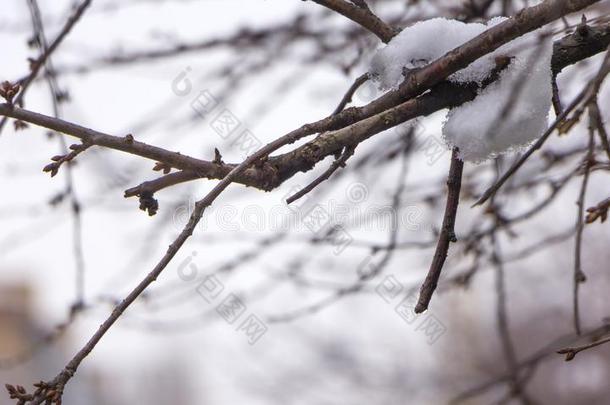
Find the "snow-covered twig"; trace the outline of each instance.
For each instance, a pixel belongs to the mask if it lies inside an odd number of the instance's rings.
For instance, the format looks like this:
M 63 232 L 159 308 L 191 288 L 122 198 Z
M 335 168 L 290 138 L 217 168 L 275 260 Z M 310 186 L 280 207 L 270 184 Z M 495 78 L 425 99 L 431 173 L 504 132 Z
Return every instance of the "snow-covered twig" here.
M 586 102 L 596 95 L 599 88 L 603 80 L 610 70 L 610 50 L 606 56 L 598 73 L 594 79 L 578 94 L 572 102 L 544 133 L 521 157 L 521 158 L 510 167 L 505 174 L 483 193 L 481 197 L 472 205 L 473 207 L 484 203 L 501 188 L 504 183 L 515 173 L 536 150 L 540 149 L 553 132 L 562 124 L 565 118 L 580 105 L 582 104 L 583 100 Z

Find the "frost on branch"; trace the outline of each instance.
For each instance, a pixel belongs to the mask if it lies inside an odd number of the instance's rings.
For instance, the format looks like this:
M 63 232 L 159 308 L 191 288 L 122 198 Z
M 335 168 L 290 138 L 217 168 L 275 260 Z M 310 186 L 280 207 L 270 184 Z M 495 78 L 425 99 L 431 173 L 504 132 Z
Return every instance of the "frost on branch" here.
M 496 59 L 510 57 L 510 64 L 500 74 L 499 79 L 479 91 L 478 96 L 472 101 L 450 110 L 443 128 L 443 136 L 448 146 L 460 148 L 461 159 L 473 162 L 479 162 L 508 151 L 519 150 L 540 136 L 545 130 L 552 97 L 551 70 L 552 39 L 538 30 L 511 41 L 493 52 L 477 60 L 467 67 L 449 76 L 448 80 L 456 83 L 473 82 L 480 84 L 488 77 L 496 65 Z M 439 58 L 493 26 L 505 21 L 503 16 L 491 20 L 486 24 L 468 23 L 440 18 L 423 21 L 405 29 L 386 46 L 378 51 L 371 61 L 370 74 L 382 90 L 394 88 L 400 84 L 408 70 L 421 67 Z

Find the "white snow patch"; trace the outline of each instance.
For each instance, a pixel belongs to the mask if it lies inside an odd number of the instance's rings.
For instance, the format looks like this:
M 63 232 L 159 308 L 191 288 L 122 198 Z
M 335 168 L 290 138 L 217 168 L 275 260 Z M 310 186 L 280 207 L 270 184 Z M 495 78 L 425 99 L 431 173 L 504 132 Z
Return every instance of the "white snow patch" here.
M 449 147 L 459 147 L 462 160 L 479 162 L 506 152 L 520 149 L 539 137 L 545 131 L 552 97 L 551 74 L 552 40 L 549 35 L 542 35 L 542 31 L 537 30 L 512 41 L 447 78 L 456 83 L 471 82 L 481 83 L 490 73 L 495 66 L 495 59 L 500 56 L 511 57 L 511 64 L 502 71 L 498 80 L 480 91 L 476 99 L 449 111 L 443 130 L 443 136 Z M 423 66 L 437 59 L 507 18 L 499 17 L 491 20 L 486 24 L 474 23 L 468 24 L 454 20 L 438 18 L 420 22 L 402 31 L 373 57 L 369 72 L 382 90 L 395 88 L 404 80 L 403 68 L 411 69 Z
M 460 21 L 441 18 L 436 18 L 419 22 L 403 30 L 373 57 L 369 72 L 382 90 L 396 88 L 403 80 L 403 68 L 411 69 L 421 67 L 441 57 L 451 50 L 461 45 L 480 34 L 489 28 L 505 20 L 504 16 L 490 20 L 488 24 L 474 23 L 464 23 Z M 473 63 L 469 66 L 449 76 L 449 80 L 456 82 L 480 82 L 484 80 L 495 65 L 494 56 L 488 55 Z

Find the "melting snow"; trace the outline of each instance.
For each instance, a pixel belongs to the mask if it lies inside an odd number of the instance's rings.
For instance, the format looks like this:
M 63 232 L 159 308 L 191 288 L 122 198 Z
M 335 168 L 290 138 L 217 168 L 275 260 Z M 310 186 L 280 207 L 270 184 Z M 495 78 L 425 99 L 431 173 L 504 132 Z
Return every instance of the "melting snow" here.
M 443 136 L 448 145 L 459 147 L 462 159 L 476 163 L 508 151 L 517 150 L 527 145 L 540 136 L 545 131 L 552 97 L 551 74 L 552 41 L 549 35 L 543 35 L 539 29 L 512 41 L 450 76 L 448 80 L 458 83 L 469 82 L 481 83 L 490 73 L 495 66 L 495 59 L 500 56 L 507 56 L 511 58 L 509 66 L 501 72 L 499 79 L 480 91 L 476 99 L 450 110 L 443 128 Z M 491 20 L 486 24 L 474 23 L 467 24 L 459 21 L 437 18 L 421 22 L 405 29 L 376 54 L 371 61 L 370 74 L 382 90 L 395 88 L 404 80 L 402 68 L 411 69 L 424 66 L 507 18 L 499 17 Z

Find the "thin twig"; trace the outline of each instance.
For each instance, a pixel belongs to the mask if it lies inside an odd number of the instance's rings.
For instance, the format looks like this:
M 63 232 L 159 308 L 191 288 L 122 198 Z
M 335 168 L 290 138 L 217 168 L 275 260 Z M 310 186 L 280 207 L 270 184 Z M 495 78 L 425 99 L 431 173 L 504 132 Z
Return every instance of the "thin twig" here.
M 490 187 L 484 192 L 481 196 L 471 207 L 475 207 L 484 203 L 498 191 L 504 184 L 525 162 L 536 150 L 540 149 L 549 137 L 568 115 L 573 110 L 578 106 L 587 93 L 588 87 L 582 91 L 564 111 L 551 125 L 546 131 L 504 174 Z
M 584 204 L 590 172 L 594 157 L 594 130 L 594 122 L 590 113 L 589 134 L 589 144 L 587 153 L 584 162 L 584 171 L 583 178 L 577 202 L 577 213 L 575 231 L 576 229 L 575 243 L 574 264 L 573 287 L 573 321 L 576 334 L 581 335 L 581 326 L 579 304 L 579 288 L 580 284 L 586 281 L 586 276 L 582 269 L 582 265 L 581 261 L 582 255 L 582 238 L 584 227 Z
M 84 0 L 79 6 L 75 8 L 73 14 L 68 19 L 55 39 L 41 55 L 38 59 L 33 62 L 31 66 L 31 70 L 30 74 L 20 81 L 21 91 L 14 101 L 14 103 L 23 106 L 23 101 L 26 91 L 36 78 L 40 70 L 45 64 L 48 58 L 52 55 L 83 15 L 86 10 L 91 4 L 92 0 Z M 5 116 L 0 122 L 0 134 L 7 121 Z
M 496 308 L 496 317 L 499 337 L 502 345 L 504 357 L 508 370 L 512 375 L 512 388 L 507 395 L 507 400 L 515 396 L 519 397 L 524 405 L 528 405 L 532 403 L 523 385 L 527 382 L 519 376 L 518 361 L 514 345 L 510 335 L 510 331 L 507 304 L 505 273 L 501 248 L 496 231 L 501 228 L 501 220 L 498 211 L 499 207 L 496 207 L 494 201 L 492 211 L 494 214 L 496 227 L 490 236 L 492 247 L 491 261 L 495 268 Z M 496 164 L 496 172 L 500 169 Z
M 325 180 L 329 179 L 332 174 L 340 168 L 344 167 L 347 160 L 353 155 L 355 150 L 355 146 L 347 146 L 338 159 L 336 159 L 326 171 L 310 183 L 305 187 L 286 199 L 286 203 L 290 204 L 295 201 L 296 201 L 304 196 L 309 193 Z
M 575 335 L 573 334 L 562 336 L 547 344 L 519 363 L 517 367 L 519 370 L 532 368 L 550 358 L 548 357 L 556 352 L 558 346 L 570 344 L 579 340 L 584 336 L 588 336 L 595 337 L 601 334 L 607 334 L 610 330 L 610 325 L 606 324 L 584 332 L 582 336 Z M 499 376 L 493 377 L 488 381 L 478 385 L 460 394 L 450 401 L 450 404 L 456 404 L 461 403 L 471 398 L 482 394 L 494 387 L 499 383 L 506 383 L 511 381 L 512 373 L 505 373 Z
M 75 285 L 76 297 L 71 310 L 72 312 L 83 308 L 85 299 L 85 260 L 83 251 L 81 205 L 77 197 L 71 162 L 75 157 L 90 146 L 85 144 L 74 148 L 69 153 L 67 144 L 63 136 L 57 136 L 63 156 L 60 160 L 52 164 L 58 170 L 60 165 L 66 161 L 65 170 L 66 192 L 70 195 L 71 211 L 73 222 L 73 248 L 76 270 Z M 44 77 L 47 82 L 51 96 L 55 119 L 61 116 L 60 104 L 64 98 L 60 93 L 53 66 L 40 9 L 36 0 L 28 0 L 34 33 L 41 50 L 40 60 L 45 60 L 43 64 L 46 73 Z
M 508 171 L 488 189 L 482 195 L 471 207 L 483 204 L 486 201 L 520 168 L 531 155 L 543 145 L 556 128 L 560 126 L 571 111 L 578 107 L 584 99 L 586 104 L 592 99 L 596 97 L 602 83 L 610 71 L 610 46 L 607 46 L 607 52 L 597 74 L 592 81 L 589 82 L 566 109 L 561 113 L 547 130 L 521 157 L 518 161 L 514 163 Z
M 290 322 L 295 320 L 318 312 L 345 297 L 362 291 L 368 284 L 369 281 L 373 279 L 382 272 L 389 263 L 396 251 L 399 231 L 398 220 L 398 212 L 402 203 L 402 197 L 405 189 L 408 164 L 408 157 L 413 148 L 412 137 L 403 138 L 401 166 L 397 184 L 392 196 L 392 214 L 390 218 L 391 223 L 389 241 L 385 247 L 373 247 L 373 251 L 384 250 L 383 256 L 375 263 L 368 263 L 366 272 L 360 272 L 357 281 L 345 287 L 340 288 L 332 294 L 314 303 L 289 312 L 268 317 L 266 320 L 271 323 L 279 323 Z
M 358 0 L 355 4 L 351 4 L 343 0 L 313 0 L 313 1 L 334 11 L 341 14 L 360 25 L 378 37 L 383 43 L 388 43 L 397 33 L 397 31 L 384 22 L 371 11 L 364 0 Z
M 454 230 L 461 187 L 461 183 L 464 163 L 459 157 L 459 150 L 455 147 L 452 152 L 451 162 L 449 172 L 447 183 L 448 189 L 447 199 L 441 232 L 440 231 L 437 247 L 428 273 L 421 287 L 420 294 L 415 310 L 416 314 L 427 310 L 433 294 L 438 284 L 442 269 L 448 253 L 450 243 L 458 241 Z
M 601 345 L 610 342 L 610 337 L 608 337 L 585 345 L 573 347 L 568 347 L 561 349 L 556 352 L 559 354 L 565 354 L 565 361 L 570 361 L 574 359 L 574 358 L 579 352 L 593 348 Z
M 608 135 L 603 121 L 601 115 L 597 101 L 596 97 L 589 105 L 589 111 L 594 122 L 596 127 L 597 132 L 599 136 L 601 144 L 610 162 L 610 145 Z
M 351 145 L 350 146 L 346 146 L 341 154 L 325 172 L 305 187 L 293 195 L 286 199 L 286 203 L 289 204 L 303 197 L 324 181 L 328 179 L 332 174 L 340 168 L 344 167 L 346 162 L 353 154 L 355 150 L 355 146 Z M 369 80 L 369 75 L 366 73 L 357 78 L 347 91 L 338 105 L 332 113 L 333 116 L 339 114 L 352 100 L 353 95 L 362 84 Z
M 350 87 L 338 105 L 334 110 L 332 115 L 336 115 L 345 109 L 345 108 L 352 100 L 353 96 L 360 86 L 361 86 L 369 80 L 369 76 L 368 73 L 365 73 L 355 79 L 354 83 Z

